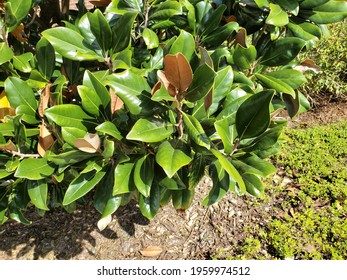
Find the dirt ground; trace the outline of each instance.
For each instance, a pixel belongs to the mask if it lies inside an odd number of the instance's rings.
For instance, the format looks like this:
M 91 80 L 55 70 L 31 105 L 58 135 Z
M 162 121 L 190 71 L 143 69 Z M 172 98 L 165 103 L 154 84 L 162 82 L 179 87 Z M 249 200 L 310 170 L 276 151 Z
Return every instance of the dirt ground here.
M 280 205 L 283 198 L 279 197 L 274 197 L 268 192 L 265 200 L 256 199 L 247 195 L 239 197 L 232 193 L 228 193 L 218 204 L 208 207 L 203 207 L 200 202 L 210 189 L 211 185 L 209 178 L 204 178 L 196 191 L 197 195 L 192 206 L 183 214 L 177 213 L 171 205 L 162 208 L 157 216 L 150 221 L 141 215 L 137 205 L 133 203 L 119 209 L 115 214 L 111 223 L 108 228 L 101 232 L 97 228 L 96 223 L 100 216 L 91 205 L 81 206 L 71 215 L 62 210 L 57 209 L 47 212 L 43 219 L 33 211 L 28 211 L 25 216 L 32 221 L 32 225 L 27 226 L 10 221 L 0 227 L 0 259 L 4 260 L 15 259 L 80 259 L 96 260 L 119 259 L 164 259 L 168 260 L 225 258 L 239 256 L 241 245 L 246 237 L 245 229 L 256 225 L 261 226 L 266 224 L 271 218 L 280 216 L 283 210 Z M 342 120 L 347 120 L 347 103 L 342 102 L 325 105 L 299 116 L 291 125 L 302 127 L 325 124 Z M 163 251 L 155 257 L 144 257 L 140 252 L 149 246 L 157 246 Z M 271 255 L 271 248 L 263 247 L 264 254 Z M 283 170 L 278 170 L 277 178 L 283 175 Z

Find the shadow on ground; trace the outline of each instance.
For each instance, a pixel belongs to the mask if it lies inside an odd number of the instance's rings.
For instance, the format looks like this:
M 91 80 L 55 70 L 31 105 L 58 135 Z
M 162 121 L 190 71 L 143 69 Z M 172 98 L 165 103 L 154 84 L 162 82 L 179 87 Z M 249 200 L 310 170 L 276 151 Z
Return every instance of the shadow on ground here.
M 96 229 L 97 222 L 101 215 L 91 206 L 85 206 L 78 209 L 72 214 L 67 213 L 59 209 L 47 212 L 43 219 L 38 214 L 33 211 L 29 211 L 24 215 L 33 223 L 29 225 L 18 224 L 14 221 L 9 221 L 0 227 L 0 251 L 3 251 L 2 255 L 7 259 L 71 259 L 85 251 L 83 255 L 90 254 L 89 258 L 98 258 L 95 248 L 97 242 L 95 232 L 107 239 L 112 240 L 118 239 L 117 231 L 107 228 L 101 232 Z M 113 219 L 117 221 L 119 227 L 130 236 L 135 235 L 135 225 L 148 225 L 149 221 L 141 215 L 137 207 L 130 204 L 118 210 Z

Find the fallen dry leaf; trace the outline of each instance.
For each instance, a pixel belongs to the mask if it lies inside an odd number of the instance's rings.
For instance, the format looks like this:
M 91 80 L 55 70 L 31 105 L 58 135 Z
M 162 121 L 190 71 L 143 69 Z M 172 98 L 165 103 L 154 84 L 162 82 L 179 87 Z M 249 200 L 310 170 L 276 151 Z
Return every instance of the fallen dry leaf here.
M 124 103 L 115 93 L 112 89 L 110 89 L 111 105 L 111 114 L 113 115 L 115 111 L 119 110 L 123 107 Z
M 43 118 L 44 116 L 44 111 L 48 106 L 51 95 L 50 92 L 50 88 L 51 84 L 49 83 L 42 92 L 41 94 L 41 98 L 40 103 L 38 110 L 40 117 Z
M 148 257 L 155 257 L 159 255 L 163 252 L 163 249 L 161 247 L 155 246 L 148 246 L 148 247 L 142 250 L 140 250 L 140 252 L 143 256 Z

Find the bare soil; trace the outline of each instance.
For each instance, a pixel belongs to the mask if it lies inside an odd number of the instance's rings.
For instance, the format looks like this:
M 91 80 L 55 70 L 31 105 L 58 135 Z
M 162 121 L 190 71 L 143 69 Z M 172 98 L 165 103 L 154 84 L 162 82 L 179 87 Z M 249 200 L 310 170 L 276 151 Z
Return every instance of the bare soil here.
M 247 236 L 247 228 L 266 225 L 273 217 L 280 217 L 285 210 L 281 208 L 281 203 L 287 194 L 279 197 L 267 192 L 264 200 L 257 199 L 246 195 L 241 197 L 229 192 L 219 203 L 209 207 L 202 206 L 200 202 L 208 192 L 211 186 L 211 181 L 205 177 L 196 189 L 196 197 L 191 207 L 184 213 L 177 213 L 171 205 L 163 207 L 154 219 L 148 220 L 142 216 L 135 202 L 121 208 L 116 212 L 111 223 L 108 228 L 100 232 L 96 225 L 100 215 L 91 205 L 80 206 L 73 214 L 69 214 L 60 208 L 50 211 L 42 218 L 31 209 L 26 213 L 26 217 L 32 221 L 32 225 L 26 226 L 13 221 L 9 221 L 0 227 L 0 259 L 4 260 L 17 259 L 62 259 L 66 260 L 73 259 L 103 260 L 112 259 L 163 259 L 167 260 L 190 259 L 232 258 L 242 255 L 241 246 Z M 297 127 L 306 127 L 314 125 L 322 125 L 347 119 L 347 103 L 341 102 L 321 106 L 299 116 L 291 125 Z M 156 246 L 162 249 L 162 253 L 154 257 L 145 257 L 139 252 L 149 246 Z M 271 256 L 271 249 L 264 245 L 262 249 L 265 256 Z M 284 177 L 283 171 L 279 168 L 276 178 Z

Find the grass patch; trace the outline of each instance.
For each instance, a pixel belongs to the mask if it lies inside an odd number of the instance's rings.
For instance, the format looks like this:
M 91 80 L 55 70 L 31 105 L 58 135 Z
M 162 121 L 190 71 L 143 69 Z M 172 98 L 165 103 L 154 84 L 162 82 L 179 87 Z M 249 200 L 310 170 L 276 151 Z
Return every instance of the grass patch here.
M 306 129 L 295 129 L 287 128 L 284 134 L 281 153 L 277 155 L 274 159 L 280 172 L 274 178 L 275 183 L 267 183 L 267 198 L 259 206 L 259 200 L 252 206 L 261 209 L 270 204 L 272 208 L 272 218 L 265 224 L 254 224 L 250 222 L 245 228 L 246 237 L 240 247 L 235 249 L 238 254 L 230 257 L 230 259 L 283 259 L 287 258 L 302 259 L 347 259 L 347 140 L 346 134 L 347 128 L 347 121 L 334 124 Z M 264 219 L 269 213 L 263 212 Z

